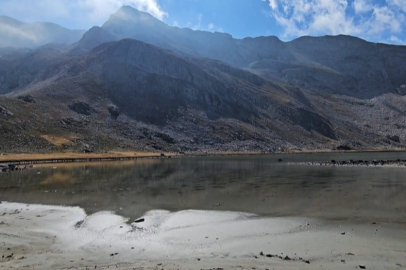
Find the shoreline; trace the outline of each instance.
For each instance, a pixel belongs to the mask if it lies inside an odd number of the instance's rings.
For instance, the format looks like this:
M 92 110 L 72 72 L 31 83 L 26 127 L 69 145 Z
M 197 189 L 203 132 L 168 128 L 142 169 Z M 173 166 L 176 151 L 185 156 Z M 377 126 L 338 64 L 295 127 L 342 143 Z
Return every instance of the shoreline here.
M 338 161 L 334 160 L 328 161 L 304 162 L 290 163 L 287 164 L 290 164 L 308 166 L 319 166 L 342 167 L 362 167 L 385 168 L 406 168 L 406 160 L 396 159 L 398 160 L 377 160 L 373 159 L 375 160 L 360 160 Z
M 406 264 L 404 245 L 406 238 L 403 226 L 388 224 L 355 223 L 347 221 L 339 223 L 304 217 L 264 217 L 242 212 L 185 210 L 177 212 L 158 210 L 149 211 L 141 216 L 143 222 L 137 222 L 111 212 L 99 212 L 89 215 L 80 207 L 55 206 L 0 202 L 0 210 L 3 214 L 0 218 L 0 251 L 4 256 L 0 260 L 0 266 L 7 268 L 12 266 L 18 268 L 28 266 L 38 269 L 107 269 L 112 266 L 116 269 L 163 269 L 264 269 L 268 268 L 277 269 L 313 269 L 320 267 L 324 269 L 356 269 L 364 266 L 368 269 L 402 269 Z
M 86 162 L 116 161 L 121 161 L 141 159 L 152 158 L 171 158 L 180 154 L 170 153 L 158 153 L 136 152 L 109 152 L 105 153 L 40 153 L 18 154 L 4 154 L 0 155 L 0 165 L 4 164 L 16 166 L 22 165 L 41 164 L 63 163 Z
M 85 162 L 116 161 L 134 160 L 148 158 L 167 158 L 187 156 L 189 157 L 222 156 L 241 156 L 264 155 L 287 155 L 291 154 L 295 155 L 314 154 L 318 154 L 363 153 L 383 153 L 406 152 L 406 149 L 376 149 L 354 150 L 345 151 L 329 150 L 313 150 L 265 153 L 263 152 L 205 152 L 181 153 L 159 152 L 143 152 L 129 151 L 115 152 L 115 151 L 99 153 L 58 152 L 52 153 L 6 153 L 0 155 L 0 165 L 8 164 L 17 166 L 19 165 L 42 164 L 62 163 Z M 323 160 L 318 163 L 324 162 Z

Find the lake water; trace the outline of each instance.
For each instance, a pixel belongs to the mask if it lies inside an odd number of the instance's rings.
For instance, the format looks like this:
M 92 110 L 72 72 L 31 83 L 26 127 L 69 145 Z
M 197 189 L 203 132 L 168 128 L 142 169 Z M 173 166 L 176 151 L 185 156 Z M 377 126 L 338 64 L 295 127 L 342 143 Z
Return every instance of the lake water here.
M 265 216 L 301 216 L 321 218 L 329 220 L 343 220 L 377 222 L 406 223 L 406 168 L 334 167 L 295 165 L 290 162 L 338 160 L 406 159 L 406 153 L 402 152 L 393 153 L 345 153 L 243 156 L 203 157 L 185 157 L 169 159 L 148 159 L 120 162 L 58 164 L 38 166 L 28 170 L 6 174 L 0 174 L 0 200 L 5 201 L 38 204 L 81 206 L 88 214 L 108 210 L 135 219 L 147 211 L 155 209 L 174 211 L 189 209 L 250 212 Z M 284 162 L 277 162 L 280 157 Z

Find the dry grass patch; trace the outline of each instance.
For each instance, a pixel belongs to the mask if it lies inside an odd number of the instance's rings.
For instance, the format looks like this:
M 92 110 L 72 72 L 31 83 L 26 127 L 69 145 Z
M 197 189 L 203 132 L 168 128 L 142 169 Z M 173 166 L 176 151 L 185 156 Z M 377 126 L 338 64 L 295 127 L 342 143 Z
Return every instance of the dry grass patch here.
M 65 137 L 53 135 L 41 135 L 40 137 L 46 140 L 50 143 L 56 146 L 60 146 L 64 145 L 69 144 L 73 141 L 71 140 L 77 139 L 77 137 Z

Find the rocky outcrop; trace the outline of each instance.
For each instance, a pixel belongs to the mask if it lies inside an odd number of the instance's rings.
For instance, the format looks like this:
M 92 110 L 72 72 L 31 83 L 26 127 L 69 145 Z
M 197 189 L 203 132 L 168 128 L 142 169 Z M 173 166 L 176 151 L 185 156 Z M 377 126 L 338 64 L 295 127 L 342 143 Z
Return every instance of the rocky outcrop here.
M 397 88 L 397 93 L 400 95 L 405 96 L 406 94 L 406 84 L 402 85 Z
M 68 106 L 69 108 L 70 109 L 75 112 L 82 115 L 87 115 L 87 116 L 91 115 L 94 111 L 89 104 L 88 104 L 84 102 L 76 102 Z
M 108 108 L 108 110 L 110 114 L 113 119 L 117 119 L 119 117 L 120 113 L 120 111 L 118 107 L 114 105 L 109 105 Z
M 155 135 L 156 137 L 160 138 L 165 142 L 169 144 L 173 144 L 176 143 L 176 140 L 169 135 L 168 134 L 162 133 L 157 132 Z
M 330 121 L 322 117 L 316 113 L 302 108 L 298 108 L 297 110 L 292 111 L 289 115 L 290 119 L 295 123 L 301 126 L 308 131 L 314 131 L 319 133 L 327 137 L 332 139 L 336 139 L 336 136 L 332 128 Z
M 0 114 L 2 114 L 8 116 L 12 116 L 15 114 L 13 113 L 6 108 L 1 106 L 0 107 Z
M 396 135 L 387 135 L 386 137 L 390 140 L 394 142 L 400 143 L 400 137 Z
M 28 95 L 22 95 L 24 96 L 20 96 L 17 98 L 23 101 L 29 103 L 36 103 L 36 100 L 32 97 L 34 96 Z
M 348 145 L 338 145 L 335 149 L 335 150 L 344 151 L 349 151 L 353 149 Z

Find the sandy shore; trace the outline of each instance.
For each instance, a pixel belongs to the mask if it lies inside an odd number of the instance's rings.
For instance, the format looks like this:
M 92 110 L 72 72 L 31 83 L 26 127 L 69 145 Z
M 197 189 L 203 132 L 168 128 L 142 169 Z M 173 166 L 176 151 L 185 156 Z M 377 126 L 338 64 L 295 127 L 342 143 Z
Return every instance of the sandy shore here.
M 37 153 L 15 154 L 6 154 L 0 155 L 0 161 L 2 162 L 8 160 L 20 161 L 21 160 L 34 160 L 55 159 L 86 158 L 98 158 L 121 157 L 132 157 L 136 156 L 143 157 L 153 157 L 160 156 L 160 153 L 146 152 L 116 152 L 94 153 L 76 153 L 70 152 L 72 153 Z
M 98 153 L 76 153 L 72 152 L 62 153 L 16 153 L 0 154 L 0 164 L 5 164 L 9 163 L 14 164 L 36 164 L 59 163 L 84 162 L 89 162 L 94 161 L 98 162 L 103 161 L 131 160 L 141 158 L 152 158 L 165 157 L 183 156 L 187 154 L 182 153 L 156 152 L 145 152 L 123 151 L 122 152 L 116 151 L 108 151 L 110 152 Z M 260 152 L 218 152 L 214 153 L 198 152 L 196 153 L 189 153 L 188 156 L 233 156 L 256 155 L 264 154 Z
M 165 211 L 151 211 L 139 218 L 145 218 L 144 222 L 136 223 L 110 212 L 103 212 L 87 215 L 83 209 L 76 207 L 66 207 L 31 205 L 2 202 L 0 206 L 0 269 L 214 269 L 356 269 L 364 266 L 368 269 L 406 269 L 406 241 L 405 224 L 356 224 L 348 222 L 327 223 L 320 220 L 296 217 L 282 218 L 267 218 L 245 213 L 206 211 L 184 211 L 172 213 Z

